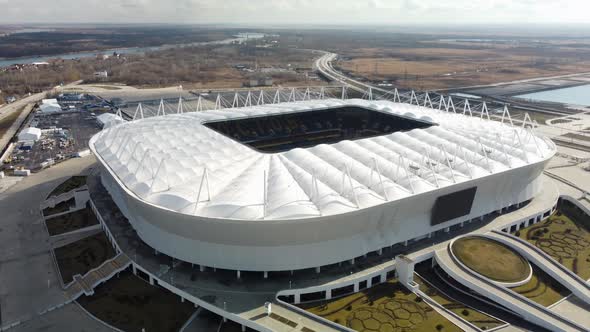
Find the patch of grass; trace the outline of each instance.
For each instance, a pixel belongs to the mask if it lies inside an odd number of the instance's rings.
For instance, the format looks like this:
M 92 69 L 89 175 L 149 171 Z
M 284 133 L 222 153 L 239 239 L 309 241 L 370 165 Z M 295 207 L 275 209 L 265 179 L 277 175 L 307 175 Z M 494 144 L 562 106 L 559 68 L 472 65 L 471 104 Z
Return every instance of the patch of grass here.
M 414 274 L 414 281 L 419 284 L 421 292 L 422 291 L 435 301 L 447 309 L 453 312 L 464 319 L 464 320 L 473 324 L 483 330 L 488 330 L 505 324 L 505 323 L 488 315 L 456 301 L 449 297 L 445 294 L 440 292 L 419 276 L 420 275 Z
M 100 89 L 111 90 L 120 90 L 123 88 L 119 87 L 106 85 L 94 85 L 91 87 L 102 88 Z
M 406 289 L 395 279 L 391 279 L 386 282 L 354 294 L 330 301 L 324 301 L 299 305 L 304 309 L 311 313 L 358 331 L 444 331 L 449 332 L 462 330 L 434 310 L 417 296 Z
M 570 293 L 567 289 L 544 272 L 544 271 L 533 265 L 533 272 L 531 280 L 527 283 L 521 286 L 510 289 L 516 292 L 543 306 L 548 306 L 556 302 L 569 295 Z
M 182 303 L 179 297 L 158 286 L 153 286 L 126 270 L 107 282 L 96 287 L 94 296 L 84 296 L 78 299 L 79 303 L 94 316 L 123 331 L 134 332 L 148 331 L 175 332 L 179 330 L 195 310 L 194 305 L 187 301 Z
M 56 249 L 54 251 L 64 284 L 67 284 L 73 280 L 73 276 L 77 274 L 83 275 L 90 270 L 99 266 L 105 261 L 115 256 L 115 252 L 103 232 L 83 239 Z
M 517 282 L 526 279 L 530 273 L 530 266 L 525 258 L 510 248 L 496 241 L 478 236 L 469 236 L 458 239 L 453 243 L 452 250 L 456 257 L 466 266 L 476 272 L 490 279 L 501 282 Z
M 71 207 L 75 206 L 75 202 L 74 198 L 71 198 L 71 199 L 61 202 L 55 205 L 55 206 L 51 208 L 49 207 L 42 210 L 44 216 L 48 216 L 52 215 L 69 211 Z
M 523 239 L 538 247 L 558 261 L 565 267 L 575 273 L 583 279 L 586 280 L 590 279 L 590 226 L 590 217 L 579 210 L 562 205 L 558 208 L 556 212 L 543 222 L 528 227 L 520 230 L 518 236 Z
M 48 198 L 54 196 L 58 196 L 64 193 L 66 193 L 72 190 L 83 186 L 86 185 L 86 176 L 73 176 L 56 187 L 48 196 Z
M 24 109 L 26 107 L 23 107 L 17 111 L 14 112 L 0 120 L 0 138 L 2 138 L 8 131 L 13 124 L 18 118 Z
M 87 205 L 85 209 L 80 210 L 67 214 L 62 215 L 52 218 L 46 220 L 46 223 L 49 234 L 52 236 L 70 232 L 90 226 L 98 224 L 98 221 L 91 208 Z

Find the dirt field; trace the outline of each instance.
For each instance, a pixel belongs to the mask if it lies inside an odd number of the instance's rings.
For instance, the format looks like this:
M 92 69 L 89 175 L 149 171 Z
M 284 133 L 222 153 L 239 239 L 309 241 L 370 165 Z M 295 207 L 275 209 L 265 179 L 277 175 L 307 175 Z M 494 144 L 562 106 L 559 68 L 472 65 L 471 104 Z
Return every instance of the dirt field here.
M 83 307 L 95 316 L 113 326 L 128 332 L 154 331 L 163 332 L 177 332 L 194 312 L 195 308 L 191 303 L 187 302 L 182 303 L 179 297 L 160 287 L 154 286 L 135 276 L 130 271 L 124 271 L 107 282 L 98 286 L 95 290 L 95 294 L 90 297 L 81 297 L 78 301 Z
M 77 274 L 83 275 L 90 270 L 99 266 L 108 259 L 114 257 L 115 253 L 112 247 L 108 241 L 104 233 L 99 234 L 89 237 L 59 248 L 55 249 L 55 254 L 62 278 L 65 284 L 69 283 L 73 280 L 73 276 Z
M 71 213 L 48 219 L 45 221 L 47 226 L 48 231 L 51 236 L 57 235 L 70 232 L 87 227 L 98 224 L 98 221 L 95 216 L 91 208 L 88 205 L 86 209 L 79 210 Z

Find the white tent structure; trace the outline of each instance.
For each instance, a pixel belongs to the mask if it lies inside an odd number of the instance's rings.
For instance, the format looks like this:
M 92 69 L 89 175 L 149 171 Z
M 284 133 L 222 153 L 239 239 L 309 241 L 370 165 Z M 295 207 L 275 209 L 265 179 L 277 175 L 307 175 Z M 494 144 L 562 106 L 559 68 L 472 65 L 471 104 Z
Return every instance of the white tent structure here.
M 100 115 L 96 118 L 99 124 L 102 128 L 107 128 L 114 125 L 124 122 L 125 122 L 121 117 L 115 114 L 109 113 L 105 113 Z
M 250 271 L 280 271 L 310 268 L 342 262 L 399 243 L 428 236 L 432 233 L 530 200 L 541 191 L 543 169 L 557 150 L 552 142 L 529 129 L 443 109 L 384 101 L 328 99 L 169 115 L 138 120 L 106 129 L 91 139 L 90 148 L 101 164 L 103 184 L 143 241 L 158 251 L 187 262 L 220 268 Z M 395 116 L 399 119 L 413 119 L 430 125 L 426 127 L 376 136 L 273 153 L 263 153 L 205 126 L 206 122 L 332 109 L 344 107 L 358 107 Z M 465 212 L 434 222 L 435 209 L 450 207 Z M 446 200 L 454 203 L 440 206 Z
M 29 142 L 33 141 L 33 142 L 38 140 L 41 138 L 42 132 L 39 128 L 31 127 L 30 127 L 23 129 L 18 135 L 18 141 L 21 142 Z
M 63 110 L 56 99 L 44 99 L 39 107 L 41 113 L 44 114 L 48 114 L 60 112 Z

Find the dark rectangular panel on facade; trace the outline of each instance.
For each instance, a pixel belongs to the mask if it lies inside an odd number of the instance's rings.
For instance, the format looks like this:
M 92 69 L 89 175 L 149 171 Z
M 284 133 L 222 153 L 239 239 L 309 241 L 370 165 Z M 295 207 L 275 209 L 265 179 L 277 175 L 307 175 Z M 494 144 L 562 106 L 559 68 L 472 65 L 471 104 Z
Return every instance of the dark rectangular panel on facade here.
M 460 217 L 467 215 L 471 212 L 472 206 L 477 189 L 477 187 L 470 188 L 442 196 L 438 197 L 432 210 L 431 219 L 431 225 L 435 225 Z

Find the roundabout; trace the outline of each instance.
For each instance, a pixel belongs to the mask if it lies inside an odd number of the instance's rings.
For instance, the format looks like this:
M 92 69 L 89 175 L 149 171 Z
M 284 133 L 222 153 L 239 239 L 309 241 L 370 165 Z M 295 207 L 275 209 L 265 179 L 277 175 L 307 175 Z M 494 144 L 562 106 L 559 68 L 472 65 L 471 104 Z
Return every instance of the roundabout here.
M 456 260 L 462 265 L 472 271 L 492 281 L 508 287 L 515 287 L 523 284 L 529 281 L 532 276 L 532 268 L 529 262 L 517 252 L 505 245 L 492 239 L 481 236 L 465 236 L 453 240 L 450 245 L 451 253 Z

